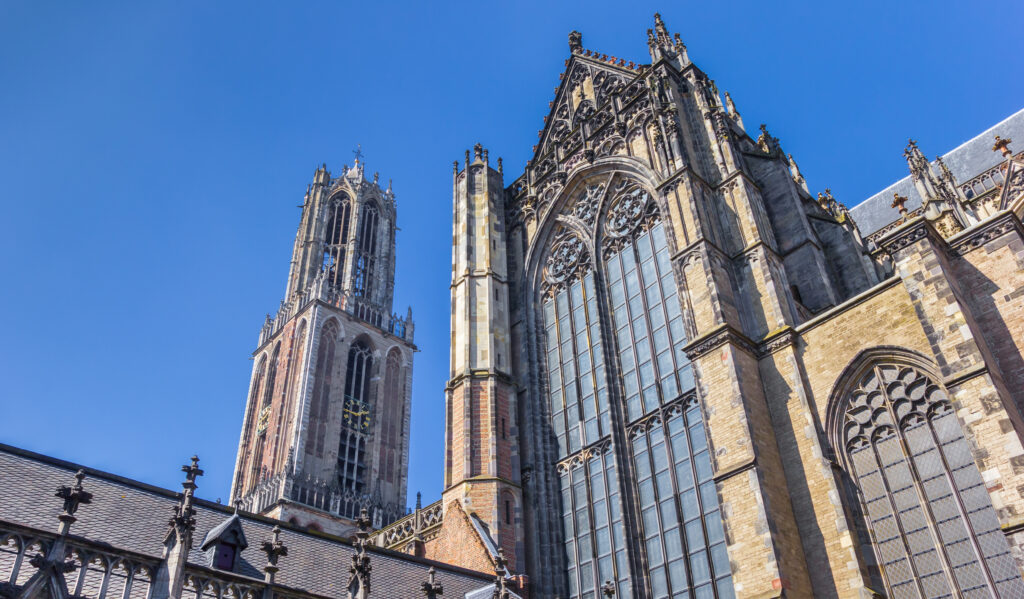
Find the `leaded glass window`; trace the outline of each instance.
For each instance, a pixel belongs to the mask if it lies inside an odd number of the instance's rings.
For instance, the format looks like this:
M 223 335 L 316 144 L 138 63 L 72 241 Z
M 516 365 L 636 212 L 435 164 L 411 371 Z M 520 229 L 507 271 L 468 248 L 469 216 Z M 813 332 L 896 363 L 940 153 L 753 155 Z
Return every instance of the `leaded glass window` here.
M 551 236 L 542 274 L 541 297 L 547 401 L 558 454 L 570 598 L 596 598 L 604 580 L 616 581 L 619 596 L 633 596 L 630 584 L 649 584 L 652 597 L 733 597 L 731 572 L 701 409 L 693 392 L 694 378 L 683 350 L 687 337 L 664 225 L 651 195 L 633 179 L 617 175 L 589 180 L 570 202 Z M 636 481 L 617 477 L 611 447 L 613 430 L 625 431 L 630 426 L 630 444 L 616 450 L 637 469 Z M 624 493 L 640 499 L 631 520 L 638 530 L 626 530 L 622 512 Z M 611 397 L 621 397 L 622 409 L 612 409 Z M 644 572 L 630 572 L 630 563 L 641 563 Z M 613 332 L 613 339 L 603 339 L 601 330 Z M 600 256 L 593 256 L 589 248 L 598 248 Z
M 954 411 L 943 389 L 922 371 L 906 365 L 876 365 L 863 375 L 852 393 L 842 422 L 845 447 L 853 476 L 857 484 L 885 583 L 893 598 L 988 597 L 1024 597 L 1024 587 L 989 496 Z

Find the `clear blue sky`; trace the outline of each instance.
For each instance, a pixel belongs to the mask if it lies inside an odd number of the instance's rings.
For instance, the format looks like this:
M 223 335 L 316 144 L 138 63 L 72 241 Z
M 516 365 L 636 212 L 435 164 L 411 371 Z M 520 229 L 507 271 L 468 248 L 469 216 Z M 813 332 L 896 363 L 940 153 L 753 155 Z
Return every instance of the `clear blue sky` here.
M 478 140 L 503 159 L 510 181 L 527 160 L 568 54 L 567 32 L 580 29 L 585 47 L 639 62 L 648 61 L 645 32 L 659 9 L 671 31 L 680 31 L 694 61 L 732 94 L 749 129 L 764 121 L 798 161 L 814 193 L 828 186 L 850 206 L 908 173 L 900 152 L 911 135 L 930 157 L 946 151 L 1024 106 L 1022 6 L 1021 2 L 728 2 L 602 2 L 403 2 L 7 2 L 0 3 L 0 315 L 0 441 L 176 489 L 182 464 L 197 451 L 207 472 L 197 493 L 208 499 L 227 498 L 254 346 L 264 315 L 281 300 L 303 191 L 322 161 L 336 174 L 361 142 L 368 171 L 393 179 L 399 208 L 396 311 L 414 306 L 418 347 L 414 379 L 410 503 L 419 488 L 428 502 L 441 495 L 444 389 L 448 363 L 451 164 Z

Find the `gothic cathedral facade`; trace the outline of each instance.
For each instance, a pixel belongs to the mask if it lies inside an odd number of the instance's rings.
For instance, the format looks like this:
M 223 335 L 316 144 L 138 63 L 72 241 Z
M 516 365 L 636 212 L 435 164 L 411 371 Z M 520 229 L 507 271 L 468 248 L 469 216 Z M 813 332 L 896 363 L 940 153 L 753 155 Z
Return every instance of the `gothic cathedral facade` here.
M 396 206 L 393 190 L 380 188 L 377 173 L 368 181 L 359 160 L 335 178 L 324 167 L 317 170 L 305 196 L 293 251 L 285 296 L 275 317 L 268 316 L 259 337 L 231 492 L 232 502 L 248 511 L 336 534 L 350 532 L 364 507 L 377 527 L 403 516 L 407 490 L 411 381 L 414 346 L 411 310 L 405 319 L 392 314 L 395 254 Z
M 345 534 L 363 507 L 374 513 L 376 545 L 481 571 L 511 569 L 523 597 L 593 599 L 599 596 L 713 599 L 780 597 L 1024 597 L 1024 308 L 1024 159 L 997 136 L 994 149 L 971 142 L 932 163 L 912 140 L 905 152 L 911 176 L 849 211 L 828 192 L 812 195 L 794 160 L 764 126 L 751 135 L 731 98 L 690 60 L 683 42 L 657 16 L 648 36 L 650 63 L 638 64 L 583 48 L 581 34 L 572 32 L 564 73 L 525 171 L 507 182 L 502 163 L 479 144 L 454 164 L 450 376 L 446 387 L 444 488 L 441 500 L 405 516 L 413 322 L 393 316 L 395 205 L 392 193 L 367 180 L 359 163 L 336 178 L 320 168 L 306 196 L 284 302 L 259 337 L 231 499 L 249 511 Z M 997 128 L 1024 132 L 1024 110 Z
M 897 193 L 884 227 L 861 232 L 851 213 L 827 192 L 812 196 L 794 161 L 764 126 L 751 136 L 731 98 L 688 58 L 686 45 L 658 18 L 648 35 L 651 63 L 641 65 L 583 49 L 580 33 L 571 33 L 565 71 L 526 169 L 507 182 L 501 163 L 479 145 L 454 167 L 451 375 L 447 388 L 444 520 L 454 509 L 469 513 L 518 571 L 528 574 L 530 597 L 590 599 L 615 591 L 617 597 L 1024 597 L 1020 566 L 1024 541 L 1024 385 L 1022 288 L 1024 180 L 1019 154 L 994 152 L 1001 186 L 971 193 L 940 159 L 933 165 L 912 141 L 906 153 L 918 209 Z M 443 528 L 426 542 L 452 545 Z

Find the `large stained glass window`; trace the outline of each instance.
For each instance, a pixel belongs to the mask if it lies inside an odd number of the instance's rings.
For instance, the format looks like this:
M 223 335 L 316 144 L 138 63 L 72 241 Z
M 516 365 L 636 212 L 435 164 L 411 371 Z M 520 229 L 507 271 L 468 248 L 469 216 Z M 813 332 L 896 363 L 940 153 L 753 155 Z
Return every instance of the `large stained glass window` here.
M 943 389 L 922 372 L 910 366 L 876 365 L 863 375 L 850 397 L 843 423 L 845 448 L 861 497 L 884 580 L 891 598 L 986 597 L 1024 597 L 1024 588 L 990 498 L 956 416 Z
M 596 599 L 605 581 L 615 581 L 619 596 L 633 596 L 631 585 L 648 585 L 652 597 L 733 597 L 731 575 L 702 413 L 693 393 L 694 381 L 690 365 L 683 351 L 687 338 L 663 222 L 649 193 L 632 179 L 616 175 L 588 181 L 567 208 L 562 225 L 553 232 L 543 273 L 542 298 L 547 395 L 553 434 L 557 442 L 566 557 L 571 598 Z M 615 452 L 625 452 L 637 475 L 634 481 L 620 476 L 615 466 Z M 623 520 L 624 494 L 638 498 L 634 517 Z M 628 445 L 614 449 L 613 430 L 630 431 Z M 611 410 L 611 397 L 621 397 L 621 410 Z M 636 530 L 626 530 L 624 521 L 637 522 Z M 630 572 L 630 564 L 641 564 L 642 572 Z M 601 330 L 613 332 L 613 339 L 602 339 Z M 605 362 L 606 356 L 617 361 L 611 369 Z M 600 256 L 592 256 L 588 248 L 600 248 Z

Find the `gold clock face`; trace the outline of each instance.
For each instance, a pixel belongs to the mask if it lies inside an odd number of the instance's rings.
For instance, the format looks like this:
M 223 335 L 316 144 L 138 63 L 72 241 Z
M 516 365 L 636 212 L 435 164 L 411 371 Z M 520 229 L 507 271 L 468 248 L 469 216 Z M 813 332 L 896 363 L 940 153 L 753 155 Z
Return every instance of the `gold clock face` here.
M 357 398 L 351 397 L 347 397 L 343 409 L 343 421 L 349 428 L 360 431 L 364 431 L 368 430 L 371 424 L 371 419 L 369 409 L 365 402 Z

